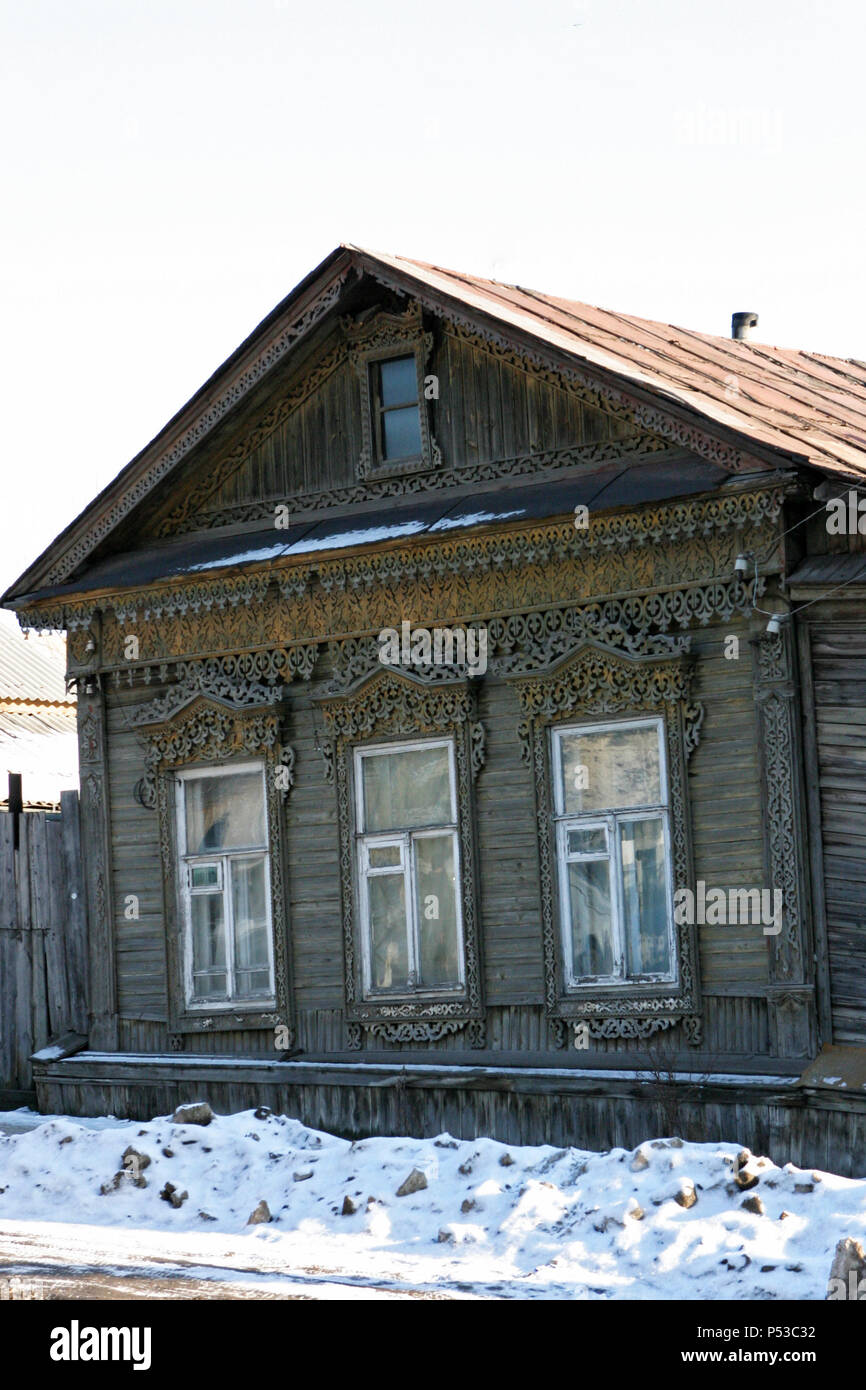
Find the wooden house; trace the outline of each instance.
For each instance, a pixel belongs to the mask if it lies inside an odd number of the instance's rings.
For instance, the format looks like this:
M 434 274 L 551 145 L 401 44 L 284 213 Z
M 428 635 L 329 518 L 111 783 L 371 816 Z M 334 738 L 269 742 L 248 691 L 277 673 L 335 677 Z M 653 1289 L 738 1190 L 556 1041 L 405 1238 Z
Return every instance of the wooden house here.
M 223 1109 L 265 1103 L 344 1133 L 442 1131 L 605 1148 L 662 1131 L 746 1141 L 779 1157 L 861 1172 L 866 1044 L 866 659 L 858 535 L 827 530 L 827 500 L 866 482 L 866 368 L 860 364 L 687 331 L 345 245 L 309 275 L 4 596 L 26 626 L 67 631 L 69 674 L 76 684 L 91 968 L 89 1049 L 35 1066 L 42 1107 L 145 1116 L 201 1094 Z

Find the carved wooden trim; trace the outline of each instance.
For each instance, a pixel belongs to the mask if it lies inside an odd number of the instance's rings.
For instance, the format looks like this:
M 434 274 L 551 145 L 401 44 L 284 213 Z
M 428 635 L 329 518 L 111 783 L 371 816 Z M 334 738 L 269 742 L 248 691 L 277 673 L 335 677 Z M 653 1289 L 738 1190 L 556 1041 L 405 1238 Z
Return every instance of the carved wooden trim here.
M 346 359 L 348 346 L 343 338 L 328 349 L 305 373 L 302 381 L 285 393 L 241 442 L 207 469 L 207 474 L 172 509 L 160 523 L 155 534 L 162 539 L 184 530 L 195 530 L 212 523 L 202 521 L 202 516 L 214 515 L 203 510 L 208 501 L 243 464 L 250 455 L 327 381 Z M 274 514 L 274 501 L 261 505 L 259 516 L 272 519 Z
M 380 311 L 361 321 L 343 320 L 344 331 L 350 344 L 349 359 L 358 376 L 361 393 L 362 450 L 357 465 L 358 478 L 362 481 L 374 477 L 414 474 L 438 468 L 441 463 L 441 451 L 431 432 L 424 388 L 426 366 L 433 346 L 433 334 L 424 331 L 420 307 L 411 303 L 401 315 Z M 415 361 L 422 454 L 417 459 L 385 461 L 377 459 L 373 427 L 374 401 L 370 381 L 370 368 L 376 362 L 411 353 Z
M 154 701 L 151 712 L 156 723 L 146 724 L 142 717 L 139 734 L 144 745 L 146 773 L 138 788 L 139 800 L 157 808 L 163 872 L 164 903 L 169 984 L 169 1029 L 176 1034 L 243 1028 L 287 1027 L 291 1046 L 294 1036 L 290 987 L 282 803 L 293 783 L 294 751 L 280 743 L 280 715 L 272 708 L 240 708 L 230 702 L 197 694 L 165 720 L 163 701 Z M 249 1009 L 233 1005 L 213 1009 L 208 1015 L 189 1009 L 183 994 L 183 965 L 176 865 L 176 836 L 172 772 L 180 766 L 222 764 L 250 755 L 264 759 L 265 772 L 276 1006 L 274 1010 Z
M 699 1043 L 701 1011 L 695 926 L 676 926 L 678 980 L 674 986 L 663 984 L 600 987 L 591 997 L 566 992 L 562 973 L 549 728 L 587 716 L 631 715 L 646 712 L 663 716 L 667 745 L 674 888 L 694 888 L 686 769 L 687 761 L 699 738 L 704 708 L 690 699 L 691 664 L 687 656 L 633 656 L 587 641 L 547 671 L 514 681 L 523 716 L 518 732 L 525 761 L 533 773 L 536 792 L 546 1011 L 552 1042 L 561 1047 L 566 1041 L 566 1025 L 581 1025 L 590 1038 L 644 1038 L 661 1029 L 684 1023 L 689 1043 Z
M 476 716 L 475 690 L 466 681 L 430 686 L 409 675 L 382 667 L 378 672 L 344 696 L 320 702 L 325 731 L 322 750 L 326 776 L 336 787 L 339 828 L 347 1032 L 349 1047 L 360 1047 L 365 1033 L 395 1041 L 433 1041 L 474 1024 L 469 1034 L 471 1047 L 484 1046 L 484 1015 L 476 882 L 476 860 L 472 786 L 484 760 L 484 731 Z M 464 943 L 465 985 L 460 995 L 436 1000 L 409 999 L 391 1002 L 368 1001 L 362 997 L 354 831 L 352 752 L 357 745 L 426 735 L 453 736 L 455 748 Z
M 793 632 L 788 622 L 778 634 L 763 633 L 751 640 L 755 656 L 755 696 L 758 727 L 764 807 L 764 852 L 768 886 L 782 890 L 782 931 L 770 939 L 770 982 L 791 987 L 784 996 L 785 1006 L 777 1020 L 778 1009 L 771 1008 L 774 1047 L 783 1055 L 812 1055 L 816 1031 L 813 958 L 802 755 L 800 736 L 801 722 Z M 797 987 L 809 985 L 806 996 Z
M 357 485 L 294 495 L 293 506 L 298 511 L 316 511 L 378 499 L 386 500 L 455 487 L 529 475 L 536 481 L 540 475 L 570 468 L 590 469 L 605 463 L 671 451 L 669 442 L 650 434 L 642 433 L 630 437 L 599 441 L 570 448 L 541 451 L 483 462 L 448 467 L 446 462 L 429 471 L 387 476 L 376 473 Z M 269 521 L 273 519 L 275 502 L 271 501 L 249 501 L 186 513 L 163 524 L 160 536 L 246 523 L 254 520 Z
M 89 1042 L 91 1048 L 112 1050 L 117 1047 L 117 992 L 110 819 L 110 799 L 108 769 L 106 716 L 103 693 L 94 681 L 89 693 L 79 694 L 77 712 L 81 794 L 81 806 L 84 885 L 87 905 L 89 969 Z
M 596 601 L 607 616 L 614 602 L 631 626 L 682 627 L 751 608 L 751 585 L 717 576 L 732 573 L 740 549 L 767 550 L 767 527 L 777 519 L 785 493 L 781 487 L 665 504 L 593 519 L 585 532 L 563 522 L 526 526 L 450 540 L 433 540 L 327 560 L 314 559 L 274 569 L 179 585 L 166 584 L 68 604 L 37 607 L 22 616 L 25 626 L 85 629 L 98 609 L 107 611 L 102 666 L 130 669 L 123 650 L 127 630 L 140 635 L 139 666 L 281 647 L 308 646 L 335 635 L 377 631 L 393 619 L 393 592 L 399 586 L 403 608 L 414 603 L 439 621 L 454 621 L 474 612 L 498 618 L 526 609 L 579 604 L 582 597 Z M 460 605 L 455 604 L 454 577 L 460 577 Z

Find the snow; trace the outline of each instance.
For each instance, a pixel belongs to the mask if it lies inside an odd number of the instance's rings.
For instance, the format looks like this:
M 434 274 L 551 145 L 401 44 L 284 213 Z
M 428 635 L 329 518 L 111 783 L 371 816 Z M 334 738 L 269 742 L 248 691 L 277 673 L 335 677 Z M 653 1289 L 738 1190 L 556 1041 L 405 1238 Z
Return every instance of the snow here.
M 204 561 L 184 564 L 183 568 L 185 572 L 194 572 L 244 563 L 259 562 L 275 558 L 286 550 L 288 541 L 284 538 L 278 541 L 259 546 L 229 555 L 224 555 Z
M 47 1257 L 129 1269 L 157 1261 L 278 1278 L 326 1277 L 356 1288 L 426 1289 L 452 1296 L 639 1299 L 824 1298 L 835 1244 L 844 1236 L 866 1239 L 866 1181 L 816 1174 L 753 1157 L 748 1167 L 758 1180 L 746 1193 L 732 1182 L 737 1145 L 658 1140 L 601 1154 L 570 1148 L 508 1146 L 494 1140 L 371 1138 L 352 1143 L 263 1110 L 218 1117 L 205 1127 L 159 1118 L 149 1122 L 55 1118 L 0 1139 L 0 1258 L 29 1244 Z M 148 1159 L 135 1186 L 133 1172 L 113 1183 L 128 1145 Z M 396 1192 L 416 1168 L 427 1186 L 401 1198 Z M 249 1227 L 247 1218 L 264 1199 L 272 1222 Z M 0 1115 L 0 1125 L 32 1123 L 35 1117 L 19 1111 Z M 186 1197 L 177 1208 L 159 1196 L 167 1183 Z M 674 1199 L 693 1185 L 697 1201 L 687 1208 Z M 744 1210 L 743 1200 L 759 1196 L 765 1214 Z M 357 1210 L 343 1215 L 346 1197 Z
M 474 525 L 525 516 L 526 512 L 525 508 L 497 511 L 477 511 L 469 513 L 461 513 L 453 517 L 446 516 L 439 519 L 430 529 L 434 532 L 443 530 L 467 527 Z
M 416 534 L 426 529 L 427 522 L 419 520 L 408 520 L 400 522 L 379 524 L 366 527 L 359 527 L 341 532 L 335 529 L 318 536 L 305 537 L 290 546 L 288 553 L 293 554 L 363 545 Z

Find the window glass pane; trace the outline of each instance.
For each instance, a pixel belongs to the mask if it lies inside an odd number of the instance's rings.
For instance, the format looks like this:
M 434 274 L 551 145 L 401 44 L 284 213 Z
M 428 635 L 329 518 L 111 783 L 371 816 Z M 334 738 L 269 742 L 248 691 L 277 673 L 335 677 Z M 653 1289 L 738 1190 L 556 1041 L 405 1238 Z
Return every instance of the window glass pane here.
M 565 813 L 581 814 L 594 811 L 661 804 L 662 800 L 658 730 L 656 726 L 567 734 L 561 738 L 564 802 Z
M 382 406 L 389 407 L 417 402 L 418 396 L 418 384 L 415 357 L 411 355 L 384 361 L 379 364 L 380 376 L 380 402 Z
M 457 891 L 453 834 L 419 837 L 414 840 L 418 926 L 420 942 L 420 985 L 425 988 L 435 988 L 459 983 L 457 912 Z
M 567 844 L 567 851 L 569 855 L 579 854 L 583 855 L 598 854 L 607 855 L 607 833 L 604 827 L 585 828 L 581 827 L 569 827 L 566 834 Z
M 369 847 L 369 867 L 373 869 L 389 867 L 402 867 L 402 856 L 401 845 L 396 845 L 373 846 Z
M 236 860 L 231 863 L 232 905 L 235 943 L 235 963 L 238 973 L 239 993 L 244 983 L 242 972 L 253 971 L 257 980 L 264 968 L 264 988 L 268 989 L 268 919 L 265 866 L 264 859 Z
M 383 440 L 383 456 L 386 460 L 413 457 L 421 454 L 422 450 L 419 410 L 416 404 L 405 408 L 390 410 L 382 414 Z
M 265 996 L 270 996 L 271 992 L 270 974 L 268 970 L 260 970 L 256 971 L 237 971 L 236 976 L 236 997 L 240 999 Z
M 662 820 L 656 818 L 638 821 L 621 821 L 620 826 L 620 842 L 623 882 L 624 923 L 629 974 L 670 974 L 672 965 L 667 919 L 666 871 Z
M 614 973 L 614 957 L 612 931 L 609 859 L 568 862 L 566 869 L 572 928 L 572 968 L 574 977 L 610 975 Z
M 367 880 L 368 904 L 370 925 L 371 969 L 372 986 L 377 989 L 407 988 L 408 980 L 408 951 L 404 878 L 402 874 L 370 876 Z
M 222 995 L 226 994 L 226 982 L 225 931 L 222 893 L 192 895 L 190 902 L 192 928 L 194 991 L 196 997 Z
M 363 781 L 364 829 L 368 831 L 406 830 L 425 825 L 448 824 L 452 819 L 450 789 L 449 752 L 446 745 L 365 756 L 361 760 Z
M 195 889 L 220 887 L 219 864 L 208 864 L 206 865 L 193 865 L 191 869 L 191 887 Z
M 254 771 L 215 777 L 204 776 L 185 780 L 187 854 L 199 854 L 218 849 L 265 845 L 264 804 L 261 772 Z

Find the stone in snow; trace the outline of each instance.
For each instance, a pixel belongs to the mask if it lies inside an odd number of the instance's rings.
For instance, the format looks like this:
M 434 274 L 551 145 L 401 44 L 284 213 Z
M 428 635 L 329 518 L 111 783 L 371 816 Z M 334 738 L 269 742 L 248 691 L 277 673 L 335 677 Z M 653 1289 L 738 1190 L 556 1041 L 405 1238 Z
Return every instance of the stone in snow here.
M 756 1215 L 763 1215 L 765 1211 L 764 1205 L 760 1196 L 754 1194 L 744 1199 L 741 1205 L 742 1208 Z
M 426 1189 L 428 1185 L 426 1175 L 415 1167 L 397 1190 L 396 1195 L 400 1197 L 413 1194 L 419 1191 Z
M 172 1117 L 173 1122 L 177 1124 L 190 1124 L 204 1126 L 209 1125 L 214 1118 L 214 1113 L 207 1102 L 195 1102 L 180 1105 L 176 1108 Z
M 147 1154 L 136 1150 L 129 1145 L 122 1155 L 122 1168 L 136 1187 L 143 1188 L 147 1186 L 147 1182 L 143 1175 L 143 1170 L 151 1164 L 151 1157 Z
M 249 1216 L 247 1224 L 251 1225 L 264 1224 L 272 1221 L 270 1210 L 266 1201 L 262 1198 Z
M 188 1192 L 186 1191 L 179 1193 L 172 1183 L 167 1182 L 159 1195 L 161 1199 L 169 1203 L 175 1209 L 179 1209 L 188 1197 Z
M 341 1211 L 341 1215 L 346 1216 L 350 1216 L 355 1214 L 358 1208 L 352 1198 L 347 1193 L 344 1197 Z
M 828 1299 L 850 1298 L 852 1294 L 857 1297 L 856 1289 L 859 1282 L 866 1274 L 866 1254 L 860 1241 L 850 1237 L 838 1241 L 830 1271 L 827 1295 Z

